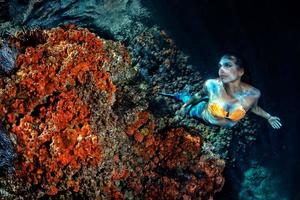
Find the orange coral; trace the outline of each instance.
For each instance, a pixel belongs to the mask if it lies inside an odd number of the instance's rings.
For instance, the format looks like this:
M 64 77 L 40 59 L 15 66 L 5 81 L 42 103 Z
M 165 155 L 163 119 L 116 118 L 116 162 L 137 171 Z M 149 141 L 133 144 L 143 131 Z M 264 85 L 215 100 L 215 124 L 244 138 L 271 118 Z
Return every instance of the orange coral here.
M 112 173 L 112 180 L 118 180 L 127 178 L 129 174 L 129 171 L 126 169 L 124 168 L 120 170 L 114 170 Z
M 145 136 L 150 136 L 147 138 L 147 142 L 147 143 L 151 143 L 150 139 L 148 139 L 149 138 L 151 138 L 151 136 L 155 127 L 154 121 L 150 119 L 150 114 L 147 112 L 140 112 L 137 114 L 137 118 L 136 121 L 132 124 L 128 126 L 127 131 L 127 133 L 130 137 L 131 136 L 133 135 L 136 141 L 141 142 L 144 140 Z
M 145 143 L 136 142 L 134 146 L 137 157 L 141 158 L 139 163 L 132 161 L 133 170 L 128 177 L 124 177 L 123 180 L 126 180 L 127 186 L 133 190 L 135 196 L 147 199 L 180 199 L 183 197 L 186 199 L 196 199 L 200 198 L 206 199 L 214 195 L 215 192 L 220 190 L 224 183 L 224 179 L 221 174 L 225 165 L 224 161 L 206 155 L 202 155 L 201 150 L 202 142 L 201 138 L 188 132 L 181 128 L 169 130 L 156 135 L 152 134 L 146 139 Z M 135 129 L 140 129 L 147 119 L 146 113 L 139 113 L 139 117 L 129 130 L 133 131 L 135 137 Z M 142 185 L 142 180 L 148 181 Z
M 40 44 L 35 47 L 27 47 L 25 53 L 18 55 L 16 63 L 17 67 L 16 73 L 6 84 L 1 79 L 1 86 L 3 90 L 0 97 L 1 116 L 5 118 L 10 127 L 10 131 L 16 135 L 18 143 L 17 150 L 19 157 L 17 163 L 17 174 L 32 183 L 41 185 L 46 191 L 48 195 L 55 195 L 58 191 L 72 188 L 75 192 L 79 191 L 80 179 L 74 178 L 83 165 L 97 166 L 101 159 L 101 153 L 97 135 L 93 131 L 90 124 L 90 113 L 89 108 L 79 95 L 78 90 L 91 82 L 94 86 L 94 90 L 100 91 L 107 96 L 107 104 L 112 104 L 112 96 L 116 91 L 116 87 L 112 82 L 110 75 L 104 68 L 104 64 L 109 61 L 101 39 L 86 29 L 77 29 L 74 25 L 43 31 L 47 38 L 45 44 Z

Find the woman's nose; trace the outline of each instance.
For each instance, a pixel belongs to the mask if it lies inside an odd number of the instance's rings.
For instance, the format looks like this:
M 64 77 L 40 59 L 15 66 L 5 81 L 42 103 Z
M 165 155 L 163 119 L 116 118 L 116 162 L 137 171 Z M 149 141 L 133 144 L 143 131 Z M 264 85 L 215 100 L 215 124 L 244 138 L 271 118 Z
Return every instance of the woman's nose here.
M 219 72 L 224 72 L 224 67 L 222 65 L 219 69 Z

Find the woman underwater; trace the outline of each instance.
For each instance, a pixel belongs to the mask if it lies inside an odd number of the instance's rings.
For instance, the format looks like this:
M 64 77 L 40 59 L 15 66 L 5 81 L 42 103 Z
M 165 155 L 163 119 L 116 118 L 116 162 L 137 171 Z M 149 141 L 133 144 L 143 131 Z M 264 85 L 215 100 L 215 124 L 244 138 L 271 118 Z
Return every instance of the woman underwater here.
M 271 126 L 275 129 L 278 129 L 282 126 L 279 118 L 271 115 L 257 105 L 258 100 L 261 94 L 259 90 L 248 84 L 241 81 L 241 79 L 244 74 L 244 69 L 240 58 L 231 54 L 226 54 L 219 60 L 219 78 L 213 79 L 209 79 L 205 81 L 203 89 L 199 92 L 192 96 L 187 93 L 180 93 L 172 94 L 160 93 L 161 95 L 170 96 L 182 101 L 184 103 L 178 114 L 181 115 L 188 113 L 192 117 L 200 118 L 211 124 L 226 127 L 233 127 L 238 121 L 242 119 L 249 110 L 255 114 L 266 119 Z

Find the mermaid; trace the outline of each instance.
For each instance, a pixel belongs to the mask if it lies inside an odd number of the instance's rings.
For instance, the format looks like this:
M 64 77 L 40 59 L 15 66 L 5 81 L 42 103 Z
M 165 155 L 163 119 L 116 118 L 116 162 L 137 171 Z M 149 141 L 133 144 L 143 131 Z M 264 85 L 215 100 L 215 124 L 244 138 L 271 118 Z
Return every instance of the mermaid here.
M 264 117 L 274 129 L 279 129 L 282 125 L 279 118 L 268 113 L 257 104 L 261 94 L 259 90 L 249 84 L 246 83 L 240 80 L 244 74 L 244 67 L 240 58 L 232 54 L 226 54 L 219 60 L 219 78 L 206 80 L 201 91 L 192 96 L 186 92 L 182 93 L 169 94 L 167 93 L 158 93 L 165 96 L 172 97 L 183 102 L 184 103 L 177 114 L 181 116 L 188 114 L 192 117 L 199 118 L 210 124 L 225 127 L 232 127 L 237 124 L 237 122 L 244 118 L 247 112 L 250 111 L 259 116 Z

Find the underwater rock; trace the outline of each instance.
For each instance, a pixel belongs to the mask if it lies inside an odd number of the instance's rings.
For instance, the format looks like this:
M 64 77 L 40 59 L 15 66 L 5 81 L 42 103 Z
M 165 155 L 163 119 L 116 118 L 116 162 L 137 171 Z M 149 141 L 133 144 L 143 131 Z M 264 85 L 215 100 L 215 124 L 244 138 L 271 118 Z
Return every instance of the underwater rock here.
M 132 63 L 139 71 L 141 77 L 149 87 L 147 98 L 147 101 L 150 103 L 149 108 L 155 114 L 160 117 L 166 116 L 171 117 L 169 113 L 175 113 L 180 103 L 174 101 L 170 99 L 163 100 L 160 95 L 157 94 L 160 92 L 168 92 L 172 93 L 176 91 L 180 91 L 189 88 L 189 92 L 194 93 L 198 91 L 197 87 L 203 81 L 200 73 L 194 70 L 191 66 L 187 67 L 188 57 L 181 51 L 177 48 L 172 39 L 168 36 L 166 32 L 154 26 L 132 40 L 129 45 L 128 49 L 132 58 Z M 158 112 L 158 110 L 162 111 L 164 112 Z
M 64 24 L 71 23 L 76 23 L 77 25 L 91 29 L 103 37 L 109 38 L 113 38 L 120 41 L 131 40 L 131 39 L 146 29 L 144 23 L 149 17 L 149 12 L 142 6 L 142 2 L 139 0 L 102 0 L 98 1 L 88 0 L 83 3 L 77 0 L 64 1 L 60 2 L 56 1 L 42 1 L 31 0 L 27 1 L 9 1 L 10 9 L 10 14 L 11 20 L 16 24 L 21 24 L 28 27 L 52 27 L 59 26 L 63 22 Z
M 273 172 L 269 168 L 252 163 L 250 168 L 247 169 L 244 173 L 244 179 L 242 183 L 242 189 L 239 193 L 239 198 L 245 200 L 266 200 L 264 199 L 273 200 L 278 200 L 276 199 L 284 200 L 288 200 L 288 193 L 283 190 L 279 192 L 278 188 L 282 187 L 282 184 L 278 175 Z
M 16 156 L 14 149 L 13 144 L 8 135 L 4 130 L 2 126 L 0 129 L 0 167 L 1 173 L 4 171 L 6 171 L 10 174 L 12 174 L 14 170 L 14 163 L 13 163 Z
M 7 74 L 11 72 L 15 67 L 15 63 L 17 54 L 18 53 L 16 48 L 12 47 L 10 47 L 6 41 L 2 41 L 0 37 L 0 74 Z

